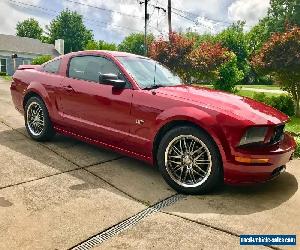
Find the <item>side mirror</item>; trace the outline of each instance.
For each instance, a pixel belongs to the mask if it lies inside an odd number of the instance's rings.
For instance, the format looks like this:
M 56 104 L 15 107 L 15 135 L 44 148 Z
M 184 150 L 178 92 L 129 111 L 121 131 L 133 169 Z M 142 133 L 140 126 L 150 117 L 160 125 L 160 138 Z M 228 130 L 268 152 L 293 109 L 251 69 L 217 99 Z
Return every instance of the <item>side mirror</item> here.
M 114 74 L 100 74 L 99 78 L 99 82 L 103 84 L 111 85 L 115 88 L 121 89 L 125 87 L 126 86 L 126 82 L 122 80 L 118 79 L 118 76 Z

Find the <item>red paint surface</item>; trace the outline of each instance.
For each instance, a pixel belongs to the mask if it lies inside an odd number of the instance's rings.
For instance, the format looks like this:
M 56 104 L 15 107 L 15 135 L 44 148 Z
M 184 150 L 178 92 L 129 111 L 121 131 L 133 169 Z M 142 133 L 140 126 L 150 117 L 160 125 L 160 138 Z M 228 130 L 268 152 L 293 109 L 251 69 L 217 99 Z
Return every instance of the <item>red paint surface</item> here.
M 216 143 L 222 157 L 225 182 L 234 184 L 238 183 L 259 182 L 270 179 L 273 170 L 287 163 L 295 149 L 296 145 L 292 137 L 285 135 L 284 140 L 275 145 L 257 148 L 240 149 L 237 145 L 247 128 L 254 125 L 261 126 L 265 125 L 273 127 L 287 122 L 288 117 L 279 111 L 250 99 L 210 89 L 187 86 L 166 87 L 153 90 L 142 90 L 114 56 L 129 55 L 120 52 L 87 51 L 68 54 L 61 57 L 62 61 L 58 75 L 43 72 L 42 67 L 24 67 L 15 73 L 11 88 L 12 98 L 16 108 L 23 113 L 23 101 L 26 94 L 34 92 L 43 99 L 48 109 L 50 117 L 57 132 L 77 138 L 97 145 L 106 147 L 136 158 L 146 161 L 152 165 L 155 161 L 153 153 L 155 137 L 163 127 L 175 121 L 185 121 L 193 123 L 206 131 Z M 107 57 L 116 63 L 131 84 L 131 88 L 116 91 L 112 86 L 95 83 L 88 83 L 82 80 L 68 78 L 66 74 L 70 57 L 87 54 Z M 270 158 L 270 163 L 266 165 L 254 165 L 240 164 L 234 160 L 235 156 L 240 156 L 256 158 Z M 145 121 L 143 125 L 136 124 L 136 119 Z

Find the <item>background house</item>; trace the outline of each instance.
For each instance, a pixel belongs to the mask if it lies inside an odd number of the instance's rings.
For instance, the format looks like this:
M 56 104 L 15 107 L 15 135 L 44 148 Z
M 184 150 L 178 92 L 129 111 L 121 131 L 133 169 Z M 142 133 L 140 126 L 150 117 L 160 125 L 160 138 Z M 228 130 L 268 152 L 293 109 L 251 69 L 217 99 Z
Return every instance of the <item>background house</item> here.
M 39 40 L 25 37 L 19 37 L 17 36 L 0 34 L 0 72 L 4 72 L 8 74 L 8 75 L 12 75 L 17 67 L 24 64 L 30 64 L 33 58 L 43 55 L 50 55 L 54 57 L 61 55 L 64 51 L 63 40 L 56 40 L 55 45 L 43 43 Z M 18 58 L 16 58 L 14 64 L 14 59 L 12 59 L 12 54 L 17 54 Z

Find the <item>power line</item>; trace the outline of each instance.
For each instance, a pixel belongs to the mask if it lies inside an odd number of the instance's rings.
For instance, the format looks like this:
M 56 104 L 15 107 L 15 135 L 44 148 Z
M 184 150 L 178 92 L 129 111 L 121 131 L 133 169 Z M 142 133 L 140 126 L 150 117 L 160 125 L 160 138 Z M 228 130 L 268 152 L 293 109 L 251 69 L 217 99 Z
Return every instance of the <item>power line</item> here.
M 232 23 L 234 22 L 231 22 L 223 20 L 213 18 L 209 18 L 204 16 L 203 17 L 211 21 L 213 21 L 219 23 L 230 25 L 234 24 Z M 186 13 L 184 14 L 187 15 L 193 16 L 197 18 L 200 16 L 196 14 L 185 10 L 183 10 L 176 8 L 172 7 L 173 10 L 174 8 L 174 10 L 182 13 Z M 250 26 L 245 24 L 246 27 L 250 27 Z
M 63 0 L 65 1 L 77 4 L 88 7 L 104 11 L 112 12 L 113 13 L 117 13 L 121 15 L 127 16 L 139 19 L 143 19 L 143 17 L 134 15 L 128 14 L 118 11 L 105 8 L 93 5 L 87 4 L 80 2 L 72 0 Z
M 194 23 L 196 25 L 200 25 L 211 30 L 212 32 L 212 28 L 204 24 L 199 22 L 199 21 L 191 19 L 191 18 L 185 16 L 180 14 L 173 11 L 174 14 L 179 16 Z
M 39 6 L 26 3 L 18 1 L 12 0 L 6 0 L 14 5 L 23 8 L 28 8 L 26 9 L 34 8 L 39 9 L 51 16 L 55 16 L 61 12 L 54 10 L 46 8 Z M 84 20 L 88 22 L 93 24 L 95 26 L 102 27 L 106 27 L 108 26 L 99 25 L 99 23 L 105 24 L 110 26 L 111 27 L 119 30 L 121 29 L 125 29 L 133 31 L 137 31 L 140 32 L 141 30 L 134 29 L 129 27 L 116 25 L 112 25 L 112 24 L 94 19 L 87 18 L 82 15 Z M 49 13 L 50 11 L 51 13 L 51 14 Z M 26 7 L 27 6 L 29 7 Z

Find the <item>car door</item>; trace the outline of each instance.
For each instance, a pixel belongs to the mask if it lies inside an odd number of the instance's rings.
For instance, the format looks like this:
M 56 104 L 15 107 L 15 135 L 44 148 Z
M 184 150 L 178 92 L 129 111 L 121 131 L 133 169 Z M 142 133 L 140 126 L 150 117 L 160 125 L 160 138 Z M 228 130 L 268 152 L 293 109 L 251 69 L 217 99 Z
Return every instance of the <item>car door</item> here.
M 126 80 L 120 70 L 114 62 L 109 59 L 99 56 L 87 55 L 85 56 L 76 56 L 71 58 L 69 62 L 68 73 L 62 84 L 63 94 L 60 105 L 66 125 L 73 130 L 72 132 L 111 144 L 119 144 L 128 136 L 129 130 L 131 102 L 132 102 L 132 92 L 131 85 L 127 83 L 125 89 L 115 89 L 113 86 L 104 84 L 98 81 L 100 74 L 117 74 L 122 79 Z

